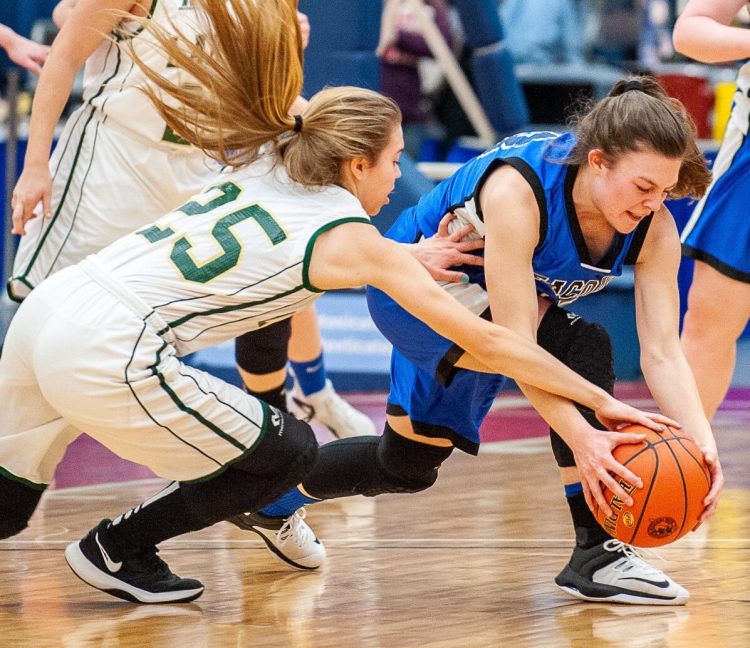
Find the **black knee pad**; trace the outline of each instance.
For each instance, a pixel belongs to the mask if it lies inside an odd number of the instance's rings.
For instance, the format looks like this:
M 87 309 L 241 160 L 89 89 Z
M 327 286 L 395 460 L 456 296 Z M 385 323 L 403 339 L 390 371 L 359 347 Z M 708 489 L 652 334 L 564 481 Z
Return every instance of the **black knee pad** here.
M 432 486 L 437 479 L 439 468 L 452 452 L 453 447 L 438 447 L 414 441 L 396 433 L 387 423 L 376 454 L 378 464 L 383 473 L 389 477 L 390 485 L 395 489 L 388 492 L 419 492 Z
M 235 359 L 238 366 L 249 373 L 259 375 L 272 373 L 286 367 L 288 355 L 288 345 L 291 334 L 291 320 L 287 319 L 244 334 L 235 340 Z
M 613 395 L 615 380 L 612 347 L 610 337 L 604 328 L 597 324 L 588 322 L 572 313 L 553 305 L 547 311 L 539 326 L 537 336 L 538 344 L 548 351 L 577 373 L 609 393 Z M 572 452 L 557 433 L 551 429 L 551 444 L 556 461 L 560 467 L 570 467 L 575 466 Z M 594 427 L 604 429 L 591 410 L 581 405 L 577 405 L 585 419 Z
M 317 455 L 318 445 L 313 429 L 308 423 L 304 422 L 285 412 L 269 407 L 267 417 L 267 424 L 264 436 L 252 453 L 232 464 L 235 469 L 257 475 L 272 476 L 283 471 L 301 457 L 306 457 L 306 463 L 312 463 Z
M 553 305 L 547 311 L 538 328 L 537 339 L 539 345 L 572 369 L 609 393 L 613 393 L 615 380 L 611 340 L 606 330 L 598 324 L 588 322 L 575 314 Z
M 192 516 L 206 526 L 247 511 L 257 511 L 270 504 L 301 482 L 314 465 L 318 450 L 318 445 L 311 426 L 285 413 L 271 409 L 267 429 L 263 438 L 253 451 L 230 465 L 218 476 L 201 482 L 181 483 L 180 490 Z
M 332 442 L 321 447 L 315 466 L 303 483 L 305 489 L 311 496 L 322 499 L 330 499 L 358 494 L 368 496 L 374 496 L 385 493 L 414 493 L 429 488 L 436 481 L 439 467 L 452 451 L 453 447 L 445 448 L 432 446 L 410 440 L 397 434 L 386 424 L 383 436 L 356 437 Z
M 43 493 L 43 489 L 32 488 L 23 483 L 0 474 L 0 539 L 9 538 L 19 533 L 27 527 L 30 518 L 37 506 Z

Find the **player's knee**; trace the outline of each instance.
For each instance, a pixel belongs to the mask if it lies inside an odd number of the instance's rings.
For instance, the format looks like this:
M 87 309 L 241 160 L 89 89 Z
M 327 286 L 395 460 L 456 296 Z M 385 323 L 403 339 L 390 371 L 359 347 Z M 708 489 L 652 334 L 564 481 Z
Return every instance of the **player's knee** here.
M 235 339 L 235 359 L 238 366 L 250 374 L 262 375 L 272 373 L 284 368 L 287 362 L 288 354 L 288 344 L 291 333 L 290 318 L 262 328 L 248 332 Z
M 317 455 L 318 443 L 313 430 L 309 424 L 279 410 L 269 407 L 265 433 L 262 440 L 250 454 L 233 464 L 234 468 L 257 475 L 266 476 L 295 472 L 290 478 L 300 480 L 310 469 Z
M 440 466 L 452 452 L 452 447 L 443 447 L 433 446 L 411 440 L 398 434 L 387 425 L 378 445 L 376 456 L 377 465 L 382 472 L 388 485 L 388 492 L 401 493 L 413 493 L 425 490 L 433 485 L 437 479 Z
M 613 393 L 615 378 L 612 345 L 609 335 L 605 329 L 598 324 L 588 322 L 572 313 L 553 305 L 548 309 L 539 326 L 537 338 L 539 344 L 573 370 L 609 393 Z
M 20 482 L 0 475 L 0 539 L 9 538 L 19 533 L 27 527 L 30 518 L 36 508 L 43 493 L 43 490 L 31 488 Z
M 180 491 L 190 515 L 197 524 L 196 528 L 201 528 L 245 511 L 257 510 L 279 498 L 290 489 L 300 483 L 312 468 L 317 456 L 318 445 L 313 432 L 309 425 L 277 410 L 271 410 L 264 437 L 252 451 L 230 465 L 220 474 L 204 481 L 191 483 L 181 483 Z
M 610 337 L 606 330 L 598 324 L 584 322 L 572 343 L 568 365 L 572 369 L 609 393 L 613 394 L 615 379 L 612 346 Z
M 556 463 L 560 468 L 573 467 L 576 465 L 573 453 L 571 449 L 553 429 L 550 429 L 550 440 L 551 446 Z

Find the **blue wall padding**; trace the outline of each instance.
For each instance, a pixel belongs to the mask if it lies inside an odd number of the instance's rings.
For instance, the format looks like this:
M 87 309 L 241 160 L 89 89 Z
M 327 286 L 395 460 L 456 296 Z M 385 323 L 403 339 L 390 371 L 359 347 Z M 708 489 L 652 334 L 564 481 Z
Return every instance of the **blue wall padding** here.
M 396 182 L 394 191 L 389 197 L 391 202 L 383 208 L 378 216 L 373 218 L 373 222 L 379 231 L 384 233 L 403 210 L 416 204 L 422 196 L 435 186 L 433 182 L 420 173 L 411 158 L 404 154 L 401 158 L 401 176 Z
M 476 91 L 490 121 L 500 137 L 516 132 L 528 125 L 530 118 L 527 104 L 520 84 L 515 75 L 513 62 L 509 52 L 503 47 L 483 54 L 474 54 L 472 60 L 472 69 Z
M 380 90 L 380 61 L 373 52 L 348 51 L 340 51 L 324 52 L 320 51 L 307 54 L 305 60 L 304 96 L 308 98 L 326 86 L 352 85 L 376 90 Z
M 453 4 L 458 10 L 464 28 L 465 38 L 468 45 L 473 49 L 485 47 L 501 41 L 504 36 L 502 25 L 499 15 L 497 0 L 454 0 Z
M 366 50 L 374 52 L 379 39 L 380 23 L 382 4 L 381 0 L 299 0 L 299 10 L 307 15 L 311 25 L 311 39 L 306 53 L 354 50 Z

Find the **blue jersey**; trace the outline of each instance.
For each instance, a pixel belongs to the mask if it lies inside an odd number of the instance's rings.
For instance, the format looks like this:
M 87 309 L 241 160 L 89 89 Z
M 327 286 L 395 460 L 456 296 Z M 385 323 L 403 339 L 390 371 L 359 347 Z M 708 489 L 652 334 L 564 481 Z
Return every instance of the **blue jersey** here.
M 529 184 L 536 198 L 540 215 L 539 241 L 532 256 L 537 290 L 561 306 L 601 289 L 622 271 L 624 265 L 636 259 L 651 219 L 644 219 L 632 234 L 616 234 L 608 252 L 594 264 L 588 253 L 572 200 L 572 191 L 578 168 L 565 162 L 575 144 L 574 135 L 548 132 L 536 132 L 510 137 L 466 164 L 421 199 L 418 204 L 402 213 L 386 235 L 393 239 L 409 243 L 436 233 L 440 221 L 447 212 L 454 212 L 457 217 L 449 226 L 454 230 L 470 222 L 476 230 L 469 236 L 484 237 L 485 225 L 478 198 L 483 184 L 494 170 L 505 163 L 513 166 Z M 393 346 L 388 413 L 395 416 L 408 415 L 415 431 L 421 435 L 450 439 L 456 447 L 471 453 L 478 452 L 480 426 L 506 379 L 501 375 L 462 370 L 455 366 L 464 351 L 405 311 L 387 295 L 374 288 L 367 288 L 368 303 L 374 322 Z M 464 266 L 460 269 L 470 276 L 470 284 L 445 284 L 444 288 L 476 313 L 488 316 L 488 298 L 483 267 Z
M 695 208 L 682 233 L 683 251 L 684 256 L 706 263 L 722 274 L 737 281 L 750 284 L 750 220 L 747 216 L 746 191 L 750 186 L 750 136 L 750 63 L 746 63 L 739 71 L 732 109 L 721 146 L 712 168 L 713 174 L 712 182 L 704 196 Z
M 615 277 L 621 275 L 624 265 L 634 263 L 650 223 L 650 217 L 643 220 L 634 231 L 626 235 L 616 233 L 613 242 L 602 259 L 592 260 L 585 244 L 572 199 L 572 187 L 579 168 L 564 162 L 577 141 L 572 133 L 534 132 L 511 136 L 465 164 L 452 176 L 424 195 L 416 206 L 405 211 L 386 236 L 406 242 L 402 237 L 412 233 L 398 224 L 413 217 L 418 233 L 428 237 L 436 233 L 441 218 L 450 211 L 458 216 L 454 228 L 471 223 L 480 237 L 485 235 L 484 216 L 479 205 L 478 196 L 485 181 L 500 165 L 508 164 L 518 171 L 532 188 L 540 213 L 539 238 L 532 261 L 538 291 L 559 305 L 569 304 L 579 298 L 602 289 Z M 463 268 L 473 282 L 486 288 L 483 268 L 471 267 Z

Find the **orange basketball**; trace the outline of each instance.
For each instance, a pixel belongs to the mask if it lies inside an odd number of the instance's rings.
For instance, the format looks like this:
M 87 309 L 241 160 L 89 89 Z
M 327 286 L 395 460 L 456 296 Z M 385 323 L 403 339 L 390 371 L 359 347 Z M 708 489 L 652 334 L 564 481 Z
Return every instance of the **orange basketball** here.
M 620 478 L 620 483 L 633 499 L 633 506 L 627 506 L 607 488 L 602 490 L 614 514 L 607 516 L 595 503 L 595 514 L 598 521 L 610 535 L 626 543 L 642 547 L 654 547 L 671 543 L 692 530 L 704 508 L 702 503 L 710 488 L 710 476 L 701 452 L 693 441 L 678 430 L 667 427 L 661 434 L 639 425 L 631 425 L 623 431 L 647 434 L 647 438 L 639 444 L 622 444 L 617 446 L 613 452 L 615 459 L 641 478 L 644 487 L 639 489 Z

